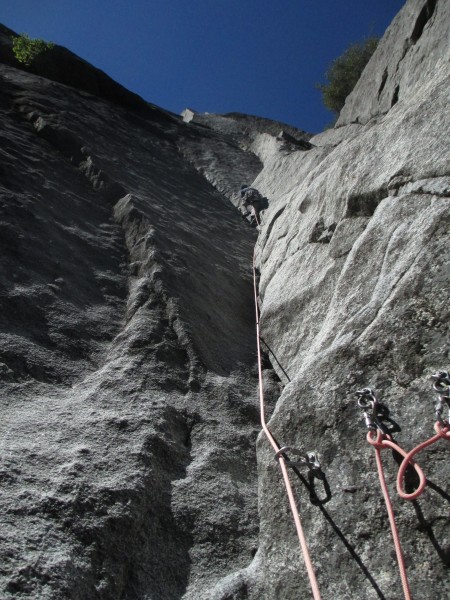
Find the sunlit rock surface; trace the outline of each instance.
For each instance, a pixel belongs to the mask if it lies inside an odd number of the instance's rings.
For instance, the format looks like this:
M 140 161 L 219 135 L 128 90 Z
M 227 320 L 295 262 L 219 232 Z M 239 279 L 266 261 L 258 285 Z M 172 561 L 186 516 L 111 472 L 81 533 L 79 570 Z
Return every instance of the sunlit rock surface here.
M 438 369 L 448 369 L 449 198 L 450 194 L 449 133 L 448 2 L 409 0 L 392 24 L 343 109 L 337 128 L 315 136 L 284 128 L 299 144 L 279 135 L 279 123 L 236 114 L 175 116 L 132 95 L 97 70 L 60 50 L 32 73 L 14 68 L 6 29 L 1 29 L 0 238 L 2 257 L 0 274 L 1 528 L 1 597 L 7 599 L 292 600 L 311 596 L 279 470 L 267 441 L 259 432 L 251 257 L 256 244 L 268 422 L 280 444 L 319 453 L 324 477 L 318 479 L 301 469 L 292 479 L 323 598 L 399 600 L 403 597 L 372 449 L 367 445 L 354 392 L 367 384 L 375 389 L 401 428 L 395 439 L 407 450 L 433 434 L 435 396 L 428 377 Z M 424 495 L 413 503 L 399 500 L 394 489 L 398 465 L 390 451 L 384 457 L 414 598 L 447 598 L 450 549 L 448 443 L 441 441 L 417 458 L 430 482 Z M 240 217 L 238 188 L 250 182 L 269 200 L 258 232 Z M 102 88 L 80 90 L 80 67 Z

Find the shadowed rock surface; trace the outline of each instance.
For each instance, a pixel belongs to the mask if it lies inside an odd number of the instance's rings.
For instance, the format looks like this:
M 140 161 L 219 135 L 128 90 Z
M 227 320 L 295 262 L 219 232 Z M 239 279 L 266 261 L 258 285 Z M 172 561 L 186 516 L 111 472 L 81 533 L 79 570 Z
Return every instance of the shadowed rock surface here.
M 143 100 L 140 96 L 128 90 L 116 82 L 105 73 L 63 47 L 54 45 L 51 51 L 47 51 L 37 55 L 30 65 L 25 65 L 17 60 L 12 49 L 12 42 L 17 33 L 0 23 L 0 46 L 1 62 L 14 67 L 19 68 L 60 83 L 74 87 L 81 91 L 90 93 L 123 107 L 150 116 L 153 112 L 153 117 L 163 121 L 171 121 L 175 115 Z
M 320 480 L 301 470 L 292 479 L 323 598 L 401 600 L 402 593 L 372 449 L 367 445 L 354 392 L 367 385 L 375 389 L 402 429 L 394 437 L 407 450 L 433 434 L 435 394 L 431 391 L 430 374 L 449 367 L 448 318 L 450 164 L 448 150 L 449 128 L 449 4 L 441 0 L 409 0 L 387 31 L 342 112 L 336 128 L 313 137 L 287 128 L 284 140 L 277 123 L 242 115 L 194 115 L 188 123 L 139 99 L 133 106 L 98 89 L 80 89 L 80 74 L 97 71 L 84 61 L 81 72 L 61 82 L 51 81 L 45 66 L 36 65 L 33 73 L 16 68 L 10 59 L 8 29 L 0 29 L 1 132 L 0 159 L 0 398 L 1 406 L 0 582 L 1 598 L 165 600 L 292 600 L 311 596 L 277 462 L 265 438 L 259 436 L 251 261 L 256 242 L 262 335 L 267 353 L 263 373 L 271 428 L 280 444 L 319 453 L 324 476 Z M 441 441 L 417 458 L 430 482 L 424 494 L 414 503 L 399 500 L 394 489 L 398 463 L 389 451 L 384 457 L 414 598 L 446 598 L 449 593 L 450 545 L 448 443 Z M 251 183 L 269 200 L 257 233 L 240 218 L 237 191 L 242 183 Z M 303 145 L 286 144 L 289 135 Z
M 146 120 L 99 99 L 9 67 L 1 66 L 2 93 L 1 200 L 2 219 L 1 332 L 3 525 L 1 533 L 3 592 L 7 597 L 54 598 L 197 598 L 224 575 L 249 563 L 257 545 L 256 467 L 254 446 L 257 429 L 255 386 L 251 263 L 254 235 L 231 206 L 180 156 L 173 141 L 178 129 Z

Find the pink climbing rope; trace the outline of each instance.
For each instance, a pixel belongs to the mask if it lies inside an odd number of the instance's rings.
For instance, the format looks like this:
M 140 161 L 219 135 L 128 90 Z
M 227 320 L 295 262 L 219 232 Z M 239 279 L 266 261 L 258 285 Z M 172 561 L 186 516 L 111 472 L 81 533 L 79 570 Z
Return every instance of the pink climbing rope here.
M 367 435 L 367 442 L 374 447 L 378 472 L 380 483 L 386 506 L 396 553 L 405 600 L 412 600 L 411 592 L 407 576 L 403 552 L 395 519 L 395 515 L 386 482 L 381 456 L 381 450 L 390 448 L 400 454 L 403 458 L 399 468 L 396 484 L 398 493 L 401 498 L 407 500 L 414 500 L 422 494 L 426 486 L 426 478 L 421 468 L 413 459 L 418 453 L 441 439 L 450 440 L 450 423 L 437 420 L 434 427 L 437 434 L 407 452 L 394 442 L 390 434 L 382 431 L 378 428 L 375 433 L 373 420 L 365 412 L 366 422 L 370 429 Z M 414 468 L 419 479 L 418 486 L 414 492 L 408 493 L 404 490 L 404 480 L 408 466 Z M 367 388 L 358 393 L 360 397 L 373 398 L 368 404 L 359 404 L 366 409 L 372 405 L 373 415 L 376 415 L 375 407 L 377 403 L 376 399 L 370 389 Z
M 373 439 L 373 432 L 369 431 L 367 435 L 367 441 L 374 447 L 379 478 L 380 484 L 384 498 L 390 524 L 392 536 L 396 553 L 400 576 L 404 594 L 405 600 L 411 600 L 412 598 L 406 570 L 405 562 L 395 518 L 395 514 L 393 508 L 385 478 L 381 456 L 381 450 L 389 447 L 394 449 L 405 457 L 406 453 L 392 441 L 392 439 L 388 434 L 384 434 L 378 429 L 376 439 Z M 412 463 L 421 480 L 424 476 L 422 471 L 418 465 Z
M 314 600 L 321 600 L 318 584 L 310 556 L 309 551 L 300 518 L 293 492 L 284 458 L 280 452 L 279 457 L 279 462 L 283 477 L 289 502 L 295 525 L 310 583 Z M 261 356 L 260 335 L 260 317 L 259 313 L 256 274 L 255 254 L 253 256 L 253 271 L 254 293 L 256 321 L 257 354 L 258 364 L 259 386 L 260 414 L 262 428 L 266 435 L 275 452 L 279 454 L 280 448 L 271 433 L 266 423 L 265 416 L 265 407 L 263 385 Z M 259 226 L 259 221 L 255 215 L 256 220 Z
M 450 441 L 450 424 L 443 425 L 437 420 L 434 427 L 436 434 L 427 440 L 416 446 L 416 447 L 406 454 L 401 454 L 405 457 L 400 466 L 397 479 L 397 490 L 400 497 L 407 500 L 413 500 L 421 495 L 426 485 L 426 477 L 423 478 L 423 486 L 421 479 L 417 489 L 412 493 L 407 493 L 404 491 L 403 484 L 405 474 L 409 464 L 413 465 L 415 469 L 415 464 L 412 458 L 422 450 L 440 440 L 443 439 Z

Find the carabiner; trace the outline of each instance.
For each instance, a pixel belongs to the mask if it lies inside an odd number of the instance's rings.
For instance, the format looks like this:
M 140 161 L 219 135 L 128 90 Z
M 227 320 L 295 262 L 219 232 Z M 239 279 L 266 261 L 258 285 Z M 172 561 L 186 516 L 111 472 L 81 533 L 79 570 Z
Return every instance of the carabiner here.
M 369 430 L 373 431 L 377 429 L 377 414 L 376 412 L 377 400 L 371 388 L 364 388 L 364 389 L 357 391 L 356 394 L 358 398 L 358 406 L 363 410 L 363 414 L 364 420 L 366 426 Z
M 450 399 L 450 374 L 445 371 L 439 371 L 433 375 L 432 375 L 431 379 L 435 380 L 433 387 L 434 391 L 436 391 L 441 396 L 445 398 Z
M 450 374 L 445 371 L 439 371 L 430 377 L 436 382 L 433 385 L 433 390 L 439 394 L 438 402 L 435 407 L 435 416 L 437 420 L 443 427 L 447 426 L 450 421 Z M 446 422 L 442 416 L 446 405 L 448 409 L 448 421 Z
M 282 454 L 289 452 L 294 455 L 299 457 L 300 461 L 291 461 L 290 459 L 283 457 L 285 461 L 286 466 L 291 467 L 299 467 L 306 466 L 312 470 L 321 470 L 321 465 L 315 452 L 303 452 L 294 448 L 284 446 L 275 454 L 275 458 L 278 462 Z

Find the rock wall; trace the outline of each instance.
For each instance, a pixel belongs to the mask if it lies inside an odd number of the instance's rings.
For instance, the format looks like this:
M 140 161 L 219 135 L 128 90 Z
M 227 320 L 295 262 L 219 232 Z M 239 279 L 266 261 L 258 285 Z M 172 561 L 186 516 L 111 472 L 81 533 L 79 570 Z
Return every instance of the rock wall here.
M 242 185 L 247 185 L 256 178 L 263 166 L 262 162 L 252 150 L 252 145 L 262 132 L 277 137 L 282 132 L 286 132 L 295 144 L 309 145 L 308 140 L 312 135 L 280 122 L 275 122 L 267 119 L 234 113 L 223 115 L 197 113 L 191 109 L 185 109 L 182 114 L 183 121 L 190 124 L 186 130 L 186 134 L 179 138 L 179 147 L 185 158 L 238 208 L 241 202 L 239 190 Z M 293 148 L 292 144 L 284 143 L 279 146 Z
M 448 96 L 449 89 L 448 2 L 408 2 L 391 25 L 342 112 L 336 128 L 310 138 L 313 148 L 288 152 L 274 136 L 266 134 L 254 137 L 252 149 L 265 166 L 253 183 L 269 200 L 269 208 L 263 212 L 257 247 L 262 336 L 284 388 L 269 424 L 280 444 L 320 454 L 324 479 L 311 478 L 307 471 L 292 475 L 323 598 L 403 598 L 386 512 L 379 485 L 373 450 L 367 445 L 354 392 L 368 385 L 374 388 L 402 430 L 395 438 L 407 450 L 433 435 L 435 393 L 431 389 L 430 375 L 439 369 L 448 369 L 448 244 L 450 173 L 448 146 L 449 119 Z M 406 557 L 413 597 L 436 598 L 448 596 L 449 539 L 447 446 L 444 440 L 420 457 L 429 481 L 426 493 L 418 501 L 406 502 L 396 497 L 395 478 L 399 466 L 389 451 L 384 458 Z M 310 597 L 310 590 L 279 472 L 267 439 L 261 434 L 258 440 L 260 529 L 260 547 L 250 572 L 260 578 L 265 599 Z
M 375 389 L 401 428 L 395 439 L 407 450 L 433 435 L 435 393 L 431 392 L 430 374 L 449 367 L 448 320 L 450 160 L 448 150 L 449 116 L 449 50 L 447 33 L 450 21 L 448 2 L 407 2 L 387 32 L 343 110 L 336 129 L 311 138 L 314 149 L 282 157 L 273 139 L 263 135 L 253 146 L 265 166 L 253 184 L 270 200 L 257 244 L 262 304 L 262 335 L 278 359 L 272 363 L 285 386 L 269 424 L 281 444 L 320 453 L 324 480 L 292 475 L 323 598 L 403 598 L 372 449 L 366 443 L 354 392 L 367 385 Z M 450 524 L 448 517 L 448 443 L 442 441 L 419 457 L 430 484 L 422 497 L 412 503 L 398 499 L 394 484 L 398 466 L 391 452 L 385 452 L 384 459 L 404 549 L 414 598 L 445 598 L 449 594 Z M 260 551 L 266 598 L 309 598 L 309 584 L 304 573 L 280 481 L 280 476 L 266 440 L 261 435 L 258 441 L 260 481 Z
M 251 263 L 255 235 L 227 200 L 182 159 L 175 142 L 183 133 L 183 124 L 174 121 L 171 129 L 164 114 L 137 115 L 91 95 L 6 66 L 0 66 L 2 142 L 1 149 L 1 335 L 0 339 L 2 473 L 1 598 L 205 598 L 221 578 L 248 565 L 257 548 L 257 481 L 255 447 L 258 417 L 254 401 L 255 371 Z
M 411 105 L 413 94 L 424 86 L 428 86 L 438 71 L 445 75 L 448 71 L 449 48 L 448 39 L 449 6 L 447 2 L 436 0 L 409 0 L 398 14 L 384 35 L 383 43 L 379 45 L 352 93 L 348 97 L 337 123 L 337 127 L 353 122 L 366 124 L 374 116 L 386 114 L 398 101 L 403 100 Z
M 311 596 L 277 462 L 259 427 L 251 262 L 255 242 L 264 348 L 263 374 L 269 424 L 280 444 L 319 454 L 322 475 L 303 470 L 290 472 L 323 598 L 398 599 L 403 598 L 372 448 L 367 445 L 354 392 L 367 385 L 374 388 L 402 429 L 394 437 L 407 450 L 433 434 L 435 396 L 428 379 L 435 370 L 448 368 L 448 245 L 450 180 L 449 135 L 448 2 L 409 0 L 391 25 L 342 112 L 336 128 L 315 136 L 287 131 L 303 143 L 298 146 L 277 138 L 278 126 L 241 114 L 196 116 L 188 123 L 139 99 L 79 87 L 86 64 L 63 82 L 48 80 L 47 64 L 27 73 L 11 64 L 8 29 L 0 30 L 1 85 L 0 212 L 2 259 L 0 274 L 1 530 L 1 598 L 165 600 L 290 600 Z M 450 544 L 447 443 L 443 440 L 419 456 L 429 482 L 424 495 L 414 502 L 401 501 L 395 494 L 396 456 L 386 451 L 384 459 L 415 599 L 447 597 Z M 256 233 L 235 210 L 239 185 L 252 181 L 270 202 Z

